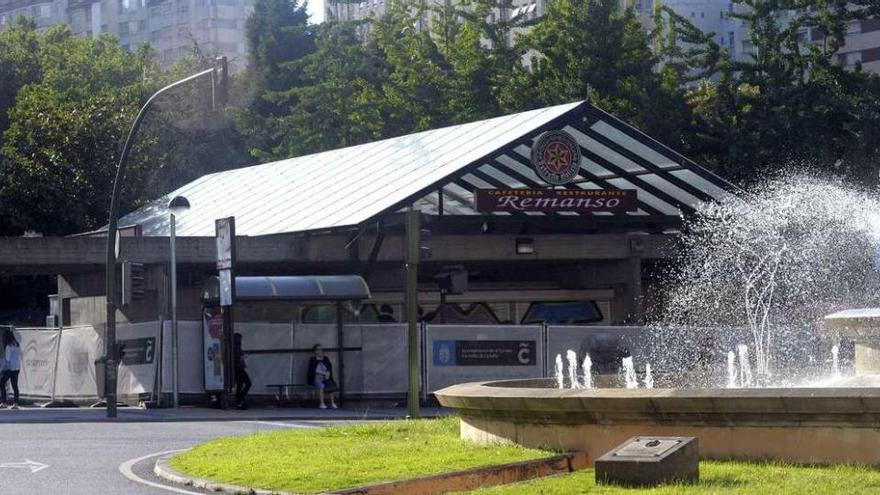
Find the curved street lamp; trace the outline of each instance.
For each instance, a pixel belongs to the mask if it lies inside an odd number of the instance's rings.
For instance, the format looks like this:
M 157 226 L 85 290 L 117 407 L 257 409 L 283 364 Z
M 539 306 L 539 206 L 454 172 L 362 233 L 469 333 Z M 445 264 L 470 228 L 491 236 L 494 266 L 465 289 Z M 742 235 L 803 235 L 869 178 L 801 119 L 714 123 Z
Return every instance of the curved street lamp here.
M 117 243 L 118 227 L 118 214 L 121 191 L 128 160 L 135 135 L 148 109 L 159 96 L 170 90 L 189 82 L 208 75 L 212 75 L 212 109 L 225 104 L 228 88 L 228 67 L 226 57 L 218 57 L 213 67 L 175 82 L 160 89 L 150 97 L 139 111 L 125 141 L 116 173 L 111 196 L 107 234 L 107 251 L 105 279 L 106 300 L 105 367 L 105 394 L 107 406 L 107 417 L 112 418 L 117 416 L 118 347 L 116 340 L 116 263 L 119 255 Z

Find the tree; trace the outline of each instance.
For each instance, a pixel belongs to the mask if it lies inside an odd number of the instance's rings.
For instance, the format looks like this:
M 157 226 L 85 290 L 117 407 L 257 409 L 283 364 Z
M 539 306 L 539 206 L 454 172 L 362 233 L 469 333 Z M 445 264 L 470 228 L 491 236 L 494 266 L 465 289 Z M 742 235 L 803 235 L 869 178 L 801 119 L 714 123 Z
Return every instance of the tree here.
M 452 68 L 441 52 L 424 21 L 429 11 L 420 4 L 409 10 L 403 3 L 390 4 L 385 14 L 371 23 L 367 36 L 370 44 L 375 44 L 377 55 L 384 63 L 384 71 L 378 73 L 381 91 L 383 116 L 385 123 L 385 136 L 400 135 L 449 125 L 455 122 L 451 110 L 458 95 L 454 93 L 451 82 Z
M 836 57 L 844 42 L 849 23 L 877 14 L 880 7 L 867 0 L 847 4 L 812 0 L 808 2 L 741 0 L 744 10 L 732 15 L 749 25 L 749 40 L 756 52 L 750 59 L 739 61 L 730 60 L 729 55 L 720 65 L 720 76 L 716 85 L 702 84 L 689 96 L 695 111 L 696 124 L 701 128 L 694 142 L 716 167 L 732 178 L 753 181 L 793 166 L 807 168 L 833 174 L 845 174 L 861 180 L 876 181 L 877 169 L 874 158 L 880 147 L 878 102 L 880 87 L 877 76 L 859 70 L 847 70 Z
M 0 34 L 0 91 L 0 146 L 2 146 L 2 135 L 8 126 L 8 111 L 13 106 L 19 90 L 26 85 L 40 79 L 41 68 L 37 55 L 39 41 L 34 20 L 23 17 L 18 17 L 15 22 Z
M 257 0 L 254 5 L 254 11 L 247 20 L 246 35 L 248 43 L 249 63 L 242 84 L 242 90 L 249 94 L 249 101 L 235 117 L 237 130 L 245 137 L 248 149 L 253 156 L 263 160 L 282 157 L 277 152 L 284 147 L 282 143 L 288 134 L 279 124 L 297 104 L 295 89 L 307 84 L 305 77 L 298 69 L 297 62 L 316 51 L 315 40 L 317 27 L 309 24 L 305 3 L 300 4 L 295 0 Z
M 380 74 L 388 69 L 374 44 L 362 42 L 357 23 L 325 23 L 318 29 L 315 52 L 288 65 L 289 69 L 302 74 L 303 84 L 272 94 L 272 98 L 288 110 L 285 114 L 267 120 L 268 132 L 278 137 L 278 144 L 260 156 L 268 158 L 284 158 L 372 141 L 384 137 L 383 101 L 381 93 Z
M 4 135 L 0 207 L 5 212 L 3 230 L 7 233 L 35 230 L 48 234 L 66 234 L 95 228 L 104 222 L 120 146 L 138 106 L 148 92 L 142 76 L 150 70 L 152 55 L 146 48 L 134 53 L 125 52 L 113 37 L 78 38 L 64 25 L 49 30 L 40 40 L 37 51 L 40 67 L 41 79 L 18 90 L 14 106 L 9 111 L 10 124 Z M 132 169 L 149 166 L 148 160 L 135 160 Z M 133 153 L 134 157 L 142 156 L 144 141 Z
M 34 34 L 37 43 L 32 51 L 38 77 L 18 89 L 13 106 L 9 110 L 9 125 L 3 136 L 0 170 L 0 232 L 12 235 L 31 229 L 46 234 L 70 234 L 98 228 L 106 223 L 111 189 L 123 142 L 139 109 L 149 95 L 160 87 L 213 63 L 212 58 L 196 54 L 168 73 L 158 72 L 151 49 L 142 45 L 132 54 L 121 48 L 114 37 L 78 38 L 67 27 L 57 26 L 40 35 Z M 204 174 L 246 164 L 248 159 L 227 115 L 210 110 L 210 81 L 205 77 L 159 99 L 147 115 L 134 143 L 123 191 L 121 212 L 130 210 Z
M 466 0 L 455 6 L 448 2 L 439 8 L 435 30 L 435 38 L 439 40 L 440 49 L 452 68 L 451 78 L 454 89 L 455 99 L 451 101 L 454 118 L 457 122 L 466 122 L 498 116 L 508 110 L 518 110 L 522 105 L 514 96 L 513 101 L 505 101 L 506 89 L 522 67 L 522 60 L 527 47 L 516 43 L 516 38 L 536 22 L 523 11 L 515 8 L 511 0 Z
M 595 104 L 674 146 L 680 142 L 680 126 L 670 124 L 669 118 L 680 112 L 686 116 L 688 111 L 681 94 L 680 85 L 683 81 L 673 72 L 662 74 L 656 70 L 661 60 L 652 50 L 651 41 L 631 7 L 621 11 L 617 0 L 552 0 L 547 5 L 546 12 L 534 26 L 533 30 L 519 39 L 525 52 L 533 54 L 528 67 L 521 69 L 511 85 L 507 102 L 522 102 L 519 109 L 552 105 L 590 98 Z

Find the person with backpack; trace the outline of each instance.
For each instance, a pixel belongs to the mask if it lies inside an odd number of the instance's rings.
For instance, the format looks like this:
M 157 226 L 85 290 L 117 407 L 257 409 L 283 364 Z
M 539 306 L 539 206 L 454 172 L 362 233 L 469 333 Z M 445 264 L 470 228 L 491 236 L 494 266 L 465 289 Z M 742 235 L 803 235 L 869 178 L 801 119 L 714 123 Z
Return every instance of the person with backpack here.
M 336 409 L 335 393 L 338 391 L 338 387 L 333 377 L 332 365 L 329 360 L 324 354 L 322 346 L 316 343 L 313 347 L 313 355 L 310 359 L 307 370 L 307 380 L 308 384 L 318 389 L 319 393 L 319 409 L 328 409 L 325 400 L 325 395 L 329 395 L 330 405 L 331 408 Z
M 0 408 L 18 409 L 19 395 L 18 379 L 21 367 L 21 352 L 19 344 L 12 330 L 8 329 L 3 332 L 2 342 L 5 348 L 5 364 L 0 381 Z M 7 391 L 6 386 L 11 381 L 13 392 L 13 401 L 10 406 L 7 402 Z

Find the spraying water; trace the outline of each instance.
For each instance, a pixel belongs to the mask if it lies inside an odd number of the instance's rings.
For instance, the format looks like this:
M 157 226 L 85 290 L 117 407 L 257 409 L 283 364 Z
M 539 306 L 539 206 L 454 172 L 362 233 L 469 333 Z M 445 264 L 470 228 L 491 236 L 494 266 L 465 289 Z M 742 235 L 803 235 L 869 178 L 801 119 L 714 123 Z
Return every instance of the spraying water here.
M 800 336 L 824 315 L 843 308 L 875 306 L 874 296 L 880 292 L 880 279 L 874 268 L 874 259 L 880 240 L 880 196 L 850 184 L 801 174 L 790 174 L 715 204 L 709 204 L 690 217 L 681 237 L 684 248 L 677 263 L 663 278 L 669 289 L 667 303 L 655 326 L 666 348 L 658 351 L 667 355 L 683 355 L 671 358 L 674 368 L 690 369 L 710 342 L 725 347 L 749 337 L 755 376 L 744 382 L 752 368 L 746 366 L 748 359 L 740 358 L 739 387 L 789 382 L 797 379 L 810 360 L 803 357 L 809 352 Z
M 631 389 L 638 388 L 638 383 L 634 366 L 633 359 L 631 356 L 622 358 L 622 365 L 624 370 L 625 376 L 625 385 L 627 389 Z
M 558 388 L 562 389 L 565 388 L 563 370 L 563 359 L 561 354 L 557 354 L 555 361 L 555 377 L 557 382 Z
M 739 363 L 740 366 L 739 381 L 740 386 L 744 388 L 748 388 L 753 386 L 753 377 L 751 367 L 749 360 L 748 345 L 738 345 Z
M 645 376 L 643 381 L 645 388 L 650 389 L 654 389 L 654 382 L 652 374 L 652 371 L 650 363 L 646 363 L 645 368 Z
M 832 372 L 834 377 L 837 378 L 841 377 L 839 362 L 839 346 L 836 344 L 831 347 L 832 359 Z
M 586 354 L 583 361 L 582 365 L 583 381 L 583 387 L 587 389 L 593 389 L 592 376 L 592 361 L 590 355 Z
M 737 374 L 736 359 L 736 355 L 733 351 L 729 351 L 727 355 L 727 374 L 728 372 L 727 388 L 737 388 Z
M 568 368 L 569 380 L 570 388 L 578 389 L 582 387 L 581 386 L 577 376 L 578 366 L 577 360 L 577 356 L 576 352 L 572 350 L 568 350 L 566 353 L 566 356 L 568 364 Z

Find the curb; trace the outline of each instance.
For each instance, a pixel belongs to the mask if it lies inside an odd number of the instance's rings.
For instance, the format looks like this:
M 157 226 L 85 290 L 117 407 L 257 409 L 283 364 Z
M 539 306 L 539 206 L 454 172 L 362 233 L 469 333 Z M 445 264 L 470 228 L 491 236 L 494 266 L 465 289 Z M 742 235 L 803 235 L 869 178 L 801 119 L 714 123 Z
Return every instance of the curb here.
M 544 477 L 572 472 L 587 468 L 589 464 L 587 455 L 582 452 L 572 452 L 545 458 L 476 468 L 460 471 L 350 488 L 342 489 L 325 493 L 340 495 L 437 495 L 452 492 L 467 491 L 487 487 L 517 483 Z M 246 494 L 259 495 L 297 495 L 292 493 L 259 489 L 230 484 L 220 483 L 183 474 L 170 466 L 169 461 L 177 453 L 161 457 L 155 462 L 154 473 L 159 477 L 174 483 L 220 493 L 236 495 Z
M 213 492 L 237 495 L 245 494 L 250 495 L 297 495 L 287 492 L 283 492 L 259 489 L 231 484 L 219 483 L 208 479 L 198 478 L 183 474 L 171 467 L 169 462 L 171 458 L 181 452 L 175 453 L 160 457 L 156 462 L 154 468 L 154 474 L 161 478 L 173 483 L 205 490 Z

